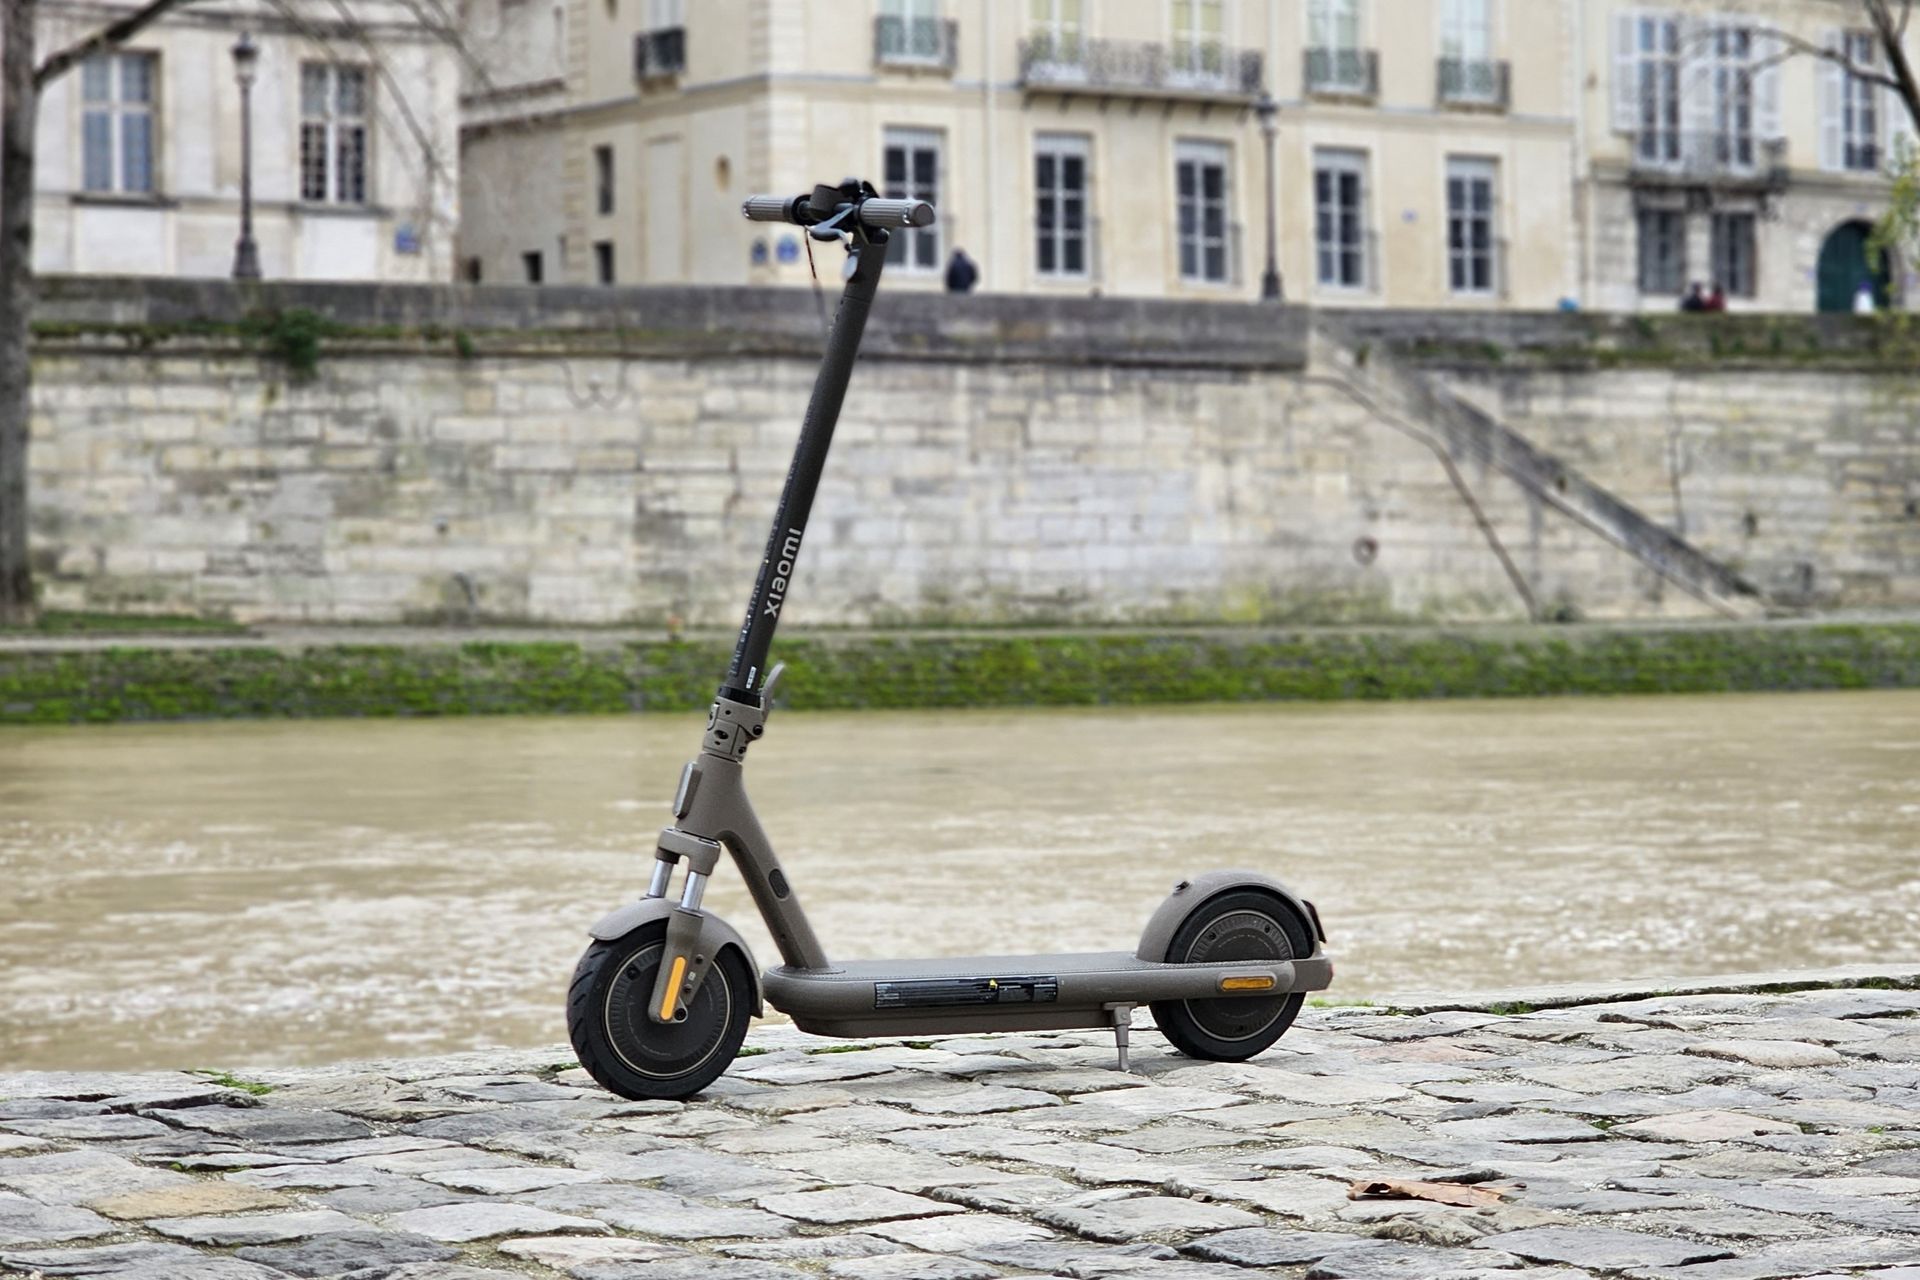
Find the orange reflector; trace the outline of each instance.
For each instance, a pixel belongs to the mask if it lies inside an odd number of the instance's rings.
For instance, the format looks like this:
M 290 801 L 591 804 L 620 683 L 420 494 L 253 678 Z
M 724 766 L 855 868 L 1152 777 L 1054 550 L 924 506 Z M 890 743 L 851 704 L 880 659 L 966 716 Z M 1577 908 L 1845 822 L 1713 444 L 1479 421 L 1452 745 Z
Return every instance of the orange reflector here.
M 674 959 L 667 993 L 661 1007 L 661 1020 L 671 1020 L 674 1014 L 681 986 L 687 966 L 687 959 L 683 956 L 678 956 Z
M 1271 989 L 1276 985 L 1275 980 L 1272 976 L 1224 977 L 1220 983 L 1220 990 L 1225 991 L 1258 991 Z

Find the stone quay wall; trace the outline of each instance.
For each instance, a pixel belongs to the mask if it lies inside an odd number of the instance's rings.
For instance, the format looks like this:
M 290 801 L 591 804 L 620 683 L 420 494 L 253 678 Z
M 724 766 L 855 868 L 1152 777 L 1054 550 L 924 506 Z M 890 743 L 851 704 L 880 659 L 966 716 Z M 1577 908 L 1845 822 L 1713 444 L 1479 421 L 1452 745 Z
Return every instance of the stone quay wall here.
M 512 622 L 714 626 L 734 624 L 760 553 L 819 356 L 823 312 L 804 290 L 371 287 L 78 279 L 44 281 L 36 350 L 32 525 L 44 603 L 51 608 L 216 614 L 252 622 Z M 814 626 L 1390 622 L 1706 616 L 1714 610 L 1540 490 L 1363 394 L 1366 329 L 1346 361 L 1323 361 L 1306 311 L 1166 302 L 893 295 L 877 305 L 811 524 L 789 619 Z M 1827 342 L 1842 358 L 1779 361 L 1767 371 L 1638 364 L 1443 361 L 1435 376 L 1660 523 L 1680 523 L 1793 604 L 1902 607 L 1920 603 L 1919 451 L 1920 381 L 1850 330 Z M 1434 354 L 1400 332 L 1380 338 L 1375 370 L 1393 353 L 1425 376 Z M 1659 462 L 1674 435 L 1691 442 L 1677 515 Z

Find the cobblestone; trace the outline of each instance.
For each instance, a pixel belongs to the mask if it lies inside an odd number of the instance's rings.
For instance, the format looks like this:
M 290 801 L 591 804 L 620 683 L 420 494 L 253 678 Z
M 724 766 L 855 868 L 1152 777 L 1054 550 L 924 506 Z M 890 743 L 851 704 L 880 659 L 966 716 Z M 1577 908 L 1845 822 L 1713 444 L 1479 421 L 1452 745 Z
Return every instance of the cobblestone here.
M 960 1038 L 839 1053 L 786 1027 L 761 1027 L 740 1070 L 690 1104 L 631 1104 L 604 1094 L 554 1051 L 254 1074 L 273 1088 L 260 1098 L 174 1073 L 0 1075 L 0 1273 L 149 1280 L 284 1280 L 285 1276 L 441 1280 L 527 1275 L 588 1280 L 972 1280 L 1032 1274 L 1132 1280 L 1229 1280 L 1258 1273 L 1290 1279 L 1761 1280 L 1838 1276 L 1911 1280 L 1920 1264 L 1920 1075 L 1909 1060 L 1920 992 L 1829 989 L 1604 1001 L 1509 1016 L 1452 1009 L 1410 1018 L 1375 1008 L 1312 1009 L 1272 1052 L 1249 1064 L 1203 1064 L 1174 1055 L 1142 1019 L 1130 1076 L 1113 1071 L 1110 1041 L 1092 1033 Z M 1401 1181 L 1493 1190 L 1478 1207 L 1350 1194 L 1349 1184 Z

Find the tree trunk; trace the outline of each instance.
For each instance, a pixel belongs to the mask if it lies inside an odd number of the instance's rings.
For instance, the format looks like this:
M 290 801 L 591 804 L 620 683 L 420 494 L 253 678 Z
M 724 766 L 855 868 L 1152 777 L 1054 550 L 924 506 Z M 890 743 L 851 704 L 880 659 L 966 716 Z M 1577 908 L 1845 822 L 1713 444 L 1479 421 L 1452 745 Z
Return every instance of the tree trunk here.
M 21 625 L 34 620 L 35 606 L 28 541 L 28 458 L 31 374 L 28 347 L 33 289 L 32 268 L 32 213 L 38 93 L 34 82 L 36 0 L 0 0 L 5 16 L 4 53 L 0 55 L 0 625 Z

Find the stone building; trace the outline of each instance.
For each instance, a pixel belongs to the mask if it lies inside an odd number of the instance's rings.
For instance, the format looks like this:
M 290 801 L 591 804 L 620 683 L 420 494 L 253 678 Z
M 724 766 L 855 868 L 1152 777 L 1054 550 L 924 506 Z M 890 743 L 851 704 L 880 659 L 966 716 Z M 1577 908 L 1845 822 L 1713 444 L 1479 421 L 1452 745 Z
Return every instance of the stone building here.
M 450 279 L 458 214 L 458 51 L 408 4 L 378 0 L 253 4 L 179 7 L 122 46 L 76 67 L 42 92 L 37 145 L 34 261 L 39 271 L 224 276 L 232 270 L 240 219 L 241 97 L 231 48 L 245 31 L 259 49 L 251 99 L 254 220 L 261 269 L 266 278 L 428 280 Z M 90 34 L 134 5 L 83 0 L 43 0 L 38 38 L 42 56 Z
M 466 95 L 462 270 L 478 281 L 805 283 L 810 272 L 799 236 L 738 221 L 739 197 L 853 173 L 936 200 L 942 224 L 902 240 L 896 284 L 936 289 L 949 252 L 964 246 L 992 291 L 1213 298 L 1258 296 L 1265 259 L 1266 172 L 1257 99 L 1276 99 L 1278 264 L 1288 298 L 1333 306 L 1670 308 L 1686 280 L 1725 276 L 1736 307 L 1813 308 L 1820 257 L 1837 234 L 1830 282 L 1859 272 L 1859 223 L 1885 204 L 1885 163 L 1900 126 L 1891 96 L 1808 56 L 1785 58 L 1775 27 L 1815 44 L 1858 38 L 1857 0 L 1669 0 L 1665 9 L 1617 0 L 683 0 L 467 0 L 464 24 L 484 66 Z

